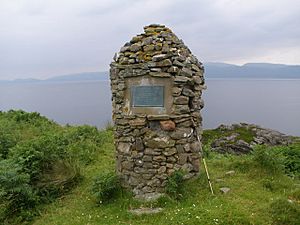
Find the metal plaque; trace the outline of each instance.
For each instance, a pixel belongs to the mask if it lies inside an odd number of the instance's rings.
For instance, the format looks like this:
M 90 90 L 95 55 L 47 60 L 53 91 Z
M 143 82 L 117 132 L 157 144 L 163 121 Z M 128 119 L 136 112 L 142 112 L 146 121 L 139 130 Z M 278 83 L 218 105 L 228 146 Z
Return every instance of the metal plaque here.
M 152 86 L 148 85 L 150 86 L 132 86 L 131 89 L 131 97 L 132 101 L 131 102 L 133 107 L 164 107 L 164 86 Z

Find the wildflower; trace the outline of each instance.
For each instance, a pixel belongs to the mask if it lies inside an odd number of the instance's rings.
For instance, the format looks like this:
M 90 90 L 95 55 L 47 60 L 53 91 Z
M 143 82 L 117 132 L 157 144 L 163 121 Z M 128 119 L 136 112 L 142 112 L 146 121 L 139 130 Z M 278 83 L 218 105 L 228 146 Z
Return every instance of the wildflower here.
M 216 225 L 217 223 L 218 225 L 218 219 L 213 219 Z

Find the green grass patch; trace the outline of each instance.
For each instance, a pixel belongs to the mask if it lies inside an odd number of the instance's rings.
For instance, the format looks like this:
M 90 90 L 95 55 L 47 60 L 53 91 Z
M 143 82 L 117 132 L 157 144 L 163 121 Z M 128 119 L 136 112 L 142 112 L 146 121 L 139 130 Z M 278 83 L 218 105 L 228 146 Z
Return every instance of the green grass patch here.
M 110 171 L 114 168 L 113 146 L 110 142 L 106 144 L 111 147 L 105 149 L 103 158 L 99 153 L 99 163 L 93 163 L 87 167 L 84 173 L 85 180 L 77 189 L 63 199 L 48 206 L 42 216 L 36 220 L 34 224 L 98 224 L 201 224 L 276 224 L 278 219 L 277 216 L 280 209 L 275 209 L 273 203 L 280 199 L 294 199 L 298 198 L 299 181 L 287 176 L 280 171 L 276 174 L 271 170 L 257 164 L 252 155 L 238 156 L 231 156 L 215 155 L 207 160 L 209 170 L 213 184 L 215 195 L 211 195 L 203 167 L 200 177 L 196 179 L 184 182 L 181 192 L 183 196 L 179 199 L 175 199 L 165 196 L 153 202 L 140 202 L 132 198 L 131 193 L 125 192 L 112 201 L 106 204 L 98 206 L 90 193 L 86 191 L 91 185 L 93 174 L 97 174 L 101 171 Z M 151 215 L 135 216 L 127 211 L 138 207 L 163 207 L 163 212 L 155 215 Z M 225 186 L 231 189 L 229 193 L 223 195 L 218 189 Z M 231 176 L 225 175 L 225 172 L 234 169 L 235 173 Z M 299 211 L 293 209 L 292 208 L 283 212 L 294 213 Z M 300 204 L 295 201 L 295 206 L 297 210 Z M 247 166 L 241 166 L 245 161 Z
M 299 145 L 294 145 L 274 148 L 260 147 L 251 154 L 239 156 L 233 155 L 223 155 L 211 152 L 209 144 L 215 138 L 225 135 L 221 130 L 212 130 L 204 131 L 205 144 L 204 151 L 215 195 L 211 194 L 203 166 L 199 177 L 188 181 L 182 181 L 179 176 L 170 178 L 170 193 L 152 202 L 141 202 L 135 199 L 129 191 L 119 189 L 118 182 L 114 173 L 115 169 L 115 153 L 112 129 L 100 131 L 93 127 L 85 126 L 76 127 L 68 126 L 60 126 L 36 114 L 27 116 L 25 112 L 15 112 L 11 111 L 7 113 L 0 113 L 0 143 L 2 155 L 0 161 L 0 208 L 1 224 L 67 225 L 74 224 L 78 225 L 95 224 L 112 225 L 121 224 L 144 225 L 186 224 L 190 225 L 207 224 L 299 224 L 300 190 L 299 169 Z M 138 216 L 131 214 L 128 210 L 142 207 L 162 207 L 163 211 L 154 215 L 146 215 Z M 231 190 L 225 195 L 220 192 L 221 187 L 227 187 Z M 241 130 L 245 139 L 251 140 L 251 134 Z M 74 175 L 79 178 L 73 182 L 65 182 Z M 236 171 L 231 175 L 225 175 L 230 169 Z M 104 204 L 97 204 L 104 199 L 110 199 Z M 173 192 L 176 197 L 180 194 L 180 198 L 171 197 Z M 14 206 L 21 206 L 16 212 Z

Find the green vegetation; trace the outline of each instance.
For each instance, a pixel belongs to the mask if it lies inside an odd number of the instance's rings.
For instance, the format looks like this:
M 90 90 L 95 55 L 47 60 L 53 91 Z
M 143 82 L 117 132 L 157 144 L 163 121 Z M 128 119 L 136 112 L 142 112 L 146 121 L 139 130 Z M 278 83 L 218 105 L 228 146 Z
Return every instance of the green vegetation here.
M 115 162 L 112 129 L 100 131 L 93 127 L 85 126 L 74 127 L 70 126 L 61 126 L 36 113 L 26 113 L 22 111 L 0 112 L 0 224 L 70 225 L 91 224 L 111 225 L 120 224 L 186 224 L 190 225 L 197 224 L 300 224 L 300 143 L 288 146 L 272 147 L 258 146 L 252 154 L 239 156 L 233 155 L 223 155 L 210 151 L 209 142 L 215 137 L 221 134 L 212 130 L 204 132 L 205 143 L 204 152 L 207 158 L 208 167 L 216 194 L 212 196 L 210 192 L 204 170 L 197 179 L 182 182 L 182 176 L 179 172 L 170 177 L 166 191 L 170 197 L 165 196 L 153 202 L 140 202 L 134 199 L 130 193 L 120 188 L 118 177 L 114 174 Z M 141 207 L 161 207 L 165 210 L 158 214 L 137 216 L 132 214 L 127 210 Z M 222 194 L 218 189 L 222 187 L 229 187 L 230 191 L 226 194 Z M 231 175 L 225 175 L 230 170 L 236 171 Z M 251 134 L 247 134 L 247 138 L 251 138 Z M 105 204 L 99 204 L 101 200 Z
M 292 144 L 288 146 L 273 147 L 259 146 L 255 149 L 253 154 L 253 158 L 260 168 L 264 169 L 270 173 L 277 174 L 283 172 L 287 175 L 293 178 L 300 178 L 300 144 Z
M 120 179 L 115 173 L 111 172 L 108 173 L 99 175 L 94 179 L 92 187 L 92 192 L 96 198 L 97 203 L 99 204 L 106 203 L 111 200 L 115 198 L 119 191 L 121 190 Z
M 166 193 L 171 197 L 175 199 L 180 199 L 183 195 L 183 186 L 184 174 L 182 171 L 178 170 L 179 171 L 176 171 L 169 177 L 168 178 L 166 186 Z
M 299 224 L 299 214 L 300 216 L 299 204 L 294 204 L 291 202 L 285 200 L 287 199 L 278 199 L 271 204 L 270 209 L 270 210 L 274 224 L 279 224 L 292 225 Z
M 39 213 L 37 209 L 42 205 L 51 202 L 64 194 L 74 187 L 81 179 L 80 172 L 80 168 L 92 162 L 96 154 L 99 154 L 100 148 L 105 141 L 106 134 L 99 132 L 96 128 L 87 126 L 73 127 L 68 126 L 62 127 L 42 116 L 37 113 L 27 113 L 23 111 L 10 111 L 6 113 L 0 112 L 0 205 L 1 209 L 0 214 L 0 221 L 7 223 L 17 223 L 30 220 Z

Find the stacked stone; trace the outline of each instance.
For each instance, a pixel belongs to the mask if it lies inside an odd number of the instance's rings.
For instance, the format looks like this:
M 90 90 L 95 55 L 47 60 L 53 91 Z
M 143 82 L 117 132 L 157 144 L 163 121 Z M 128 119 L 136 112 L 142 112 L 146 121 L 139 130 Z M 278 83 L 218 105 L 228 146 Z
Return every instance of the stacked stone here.
M 201 146 L 197 139 L 197 134 L 202 135 L 201 125 L 202 121 L 200 111 L 204 104 L 201 98 L 202 91 L 205 87 L 203 75 L 204 67 L 178 37 L 168 28 L 163 25 L 154 24 L 144 27 L 144 33 L 133 37 L 131 41 L 125 44 L 115 56 L 111 65 L 110 74 L 112 94 L 113 118 L 115 125 L 115 140 L 117 163 L 117 170 L 123 179 L 123 185 L 132 189 L 134 194 L 143 196 L 152 193 L 163 193 L 167 178 L 175 171 L 181 169 L 186 171 L 186 179 L 199 173 L 200 156 Z M 162 115 L 128 114 L 128 110 L 125 105 L 124 96 L 126 87 L 125 80 L 140 76 L 147 76 L 159 78 L 168 78 L 172 80 L 172 88 L 173 104 L 171 113 Z

